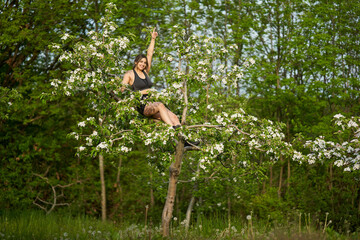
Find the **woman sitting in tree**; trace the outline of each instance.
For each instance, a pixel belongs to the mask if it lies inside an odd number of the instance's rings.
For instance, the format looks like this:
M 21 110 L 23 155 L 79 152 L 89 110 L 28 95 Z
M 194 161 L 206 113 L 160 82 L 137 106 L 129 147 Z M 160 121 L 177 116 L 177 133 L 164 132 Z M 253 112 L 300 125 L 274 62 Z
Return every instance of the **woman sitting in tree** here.
M 123 79 L 122 83 L 131 85 L 133 91 L 138 91 L 142 94 L 141 99 L 142 100 L 147 98 L 149 92 L 153 90 L 151 88 L 153 84 L 152 83 L 148 75 L 150 71 L 153 53 L 155 44 L 155 40 L 158 34 L 154 29 L 151 35 L 151 41 L 146 56 L 143 54 L 138 55 L 135 59 L 133 69 L 126 72 Z M 165 107 L 164 103 L 158 102 L 149 102 L 146 104 L 140 104 L 137 108 L 140 114 L 149 117 L 160 120 L 170 125 L 175 129 L 181 126 L 179 119 L 175 114 Z M 200 142 L 193 142 L 185 141 L 185 146 L 191 146 L 198 145 Z
M 126 72 L 123 79 L 122 83 L 131 85 L 133 91 L 139 91 L 142 95 L 141 100 L 148 98 L 148 93 L 154 89 L 151 89 L 152 85 L 153 85 L 148 75 L 150 71 L 153 53 L 155 44 L 155 40 L 158 34 L 155 30 L 151 34 L 151 41 L 146 56 L 143 54 L 138 55 L 135 59 L 133 69 Z M 160 120 L 176 128 L 180 127 L 179 118 L 175 114 L 165 107 L 164 103 L 158 102 L 148 102 L 150 103 L 138 105 L 137 109 L 139 113 L 145 116 Z

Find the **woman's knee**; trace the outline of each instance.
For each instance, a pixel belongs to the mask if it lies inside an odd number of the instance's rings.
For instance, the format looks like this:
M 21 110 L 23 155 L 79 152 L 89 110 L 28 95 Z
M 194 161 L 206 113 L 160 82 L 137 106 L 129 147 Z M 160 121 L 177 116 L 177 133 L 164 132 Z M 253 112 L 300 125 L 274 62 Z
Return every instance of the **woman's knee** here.
M 161 110 L 165 110 L 166 108 L 164 104 L 160 102 L 158 102 L 157 107 L 159 111 Z

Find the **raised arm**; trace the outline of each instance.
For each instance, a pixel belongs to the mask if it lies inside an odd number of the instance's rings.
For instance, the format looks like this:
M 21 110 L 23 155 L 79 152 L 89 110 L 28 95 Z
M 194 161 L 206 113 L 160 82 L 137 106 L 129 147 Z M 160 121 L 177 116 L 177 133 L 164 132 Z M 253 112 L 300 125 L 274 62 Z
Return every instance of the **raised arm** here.
M 154 50 L 155 44 L 155 40 L 158 35 L 159 34 L 155 31 L 156 29 L 155 27 L 153 31 L 151 34 L 151 40 L 147 53 L 147 58 L 148 62 L 146 71 L 148 72 L 146 73 L 149 73 L 151 66 L 152 58 Z

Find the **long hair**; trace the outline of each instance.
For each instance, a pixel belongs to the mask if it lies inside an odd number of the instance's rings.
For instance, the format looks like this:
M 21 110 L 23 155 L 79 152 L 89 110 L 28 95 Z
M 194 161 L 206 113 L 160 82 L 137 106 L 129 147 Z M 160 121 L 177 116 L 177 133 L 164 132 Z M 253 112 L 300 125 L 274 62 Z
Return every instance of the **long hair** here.
M 146 69 L 148 66 L 148 60 L 146 55 L 144 54 L 140 54 L 138 55 L 137 55 L 134 61 L 134 64 L 133 69 L 134 69 L 136 65 L 141 59 L 145 58 L 146 60 Z

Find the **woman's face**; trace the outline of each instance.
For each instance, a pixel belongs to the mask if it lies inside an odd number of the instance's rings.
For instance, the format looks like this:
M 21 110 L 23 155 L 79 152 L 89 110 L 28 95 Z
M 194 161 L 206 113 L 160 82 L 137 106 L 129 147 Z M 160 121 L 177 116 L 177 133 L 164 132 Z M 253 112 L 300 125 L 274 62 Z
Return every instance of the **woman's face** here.
M 146 58 L 142 58 L 141 60 L 135 63 L 137 68 L 142 71 L 143 70 L 145 69 L 147 65 L 147 61 Z

